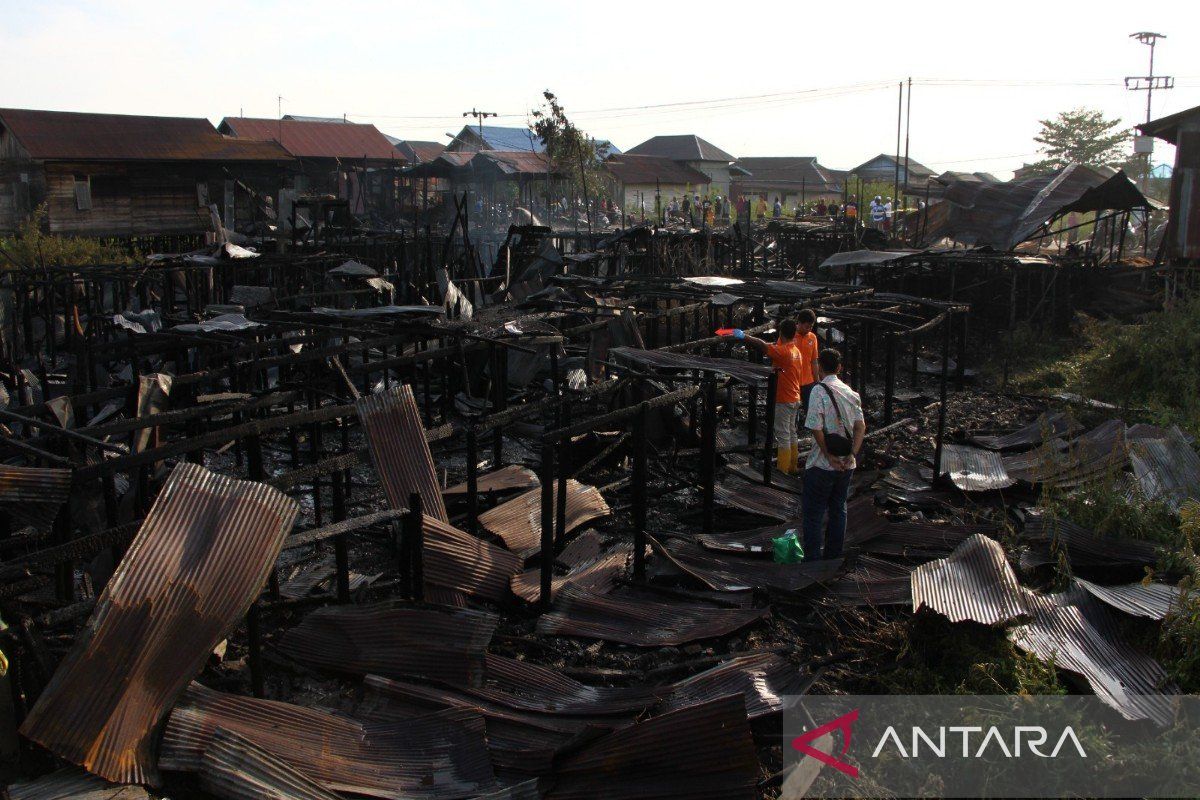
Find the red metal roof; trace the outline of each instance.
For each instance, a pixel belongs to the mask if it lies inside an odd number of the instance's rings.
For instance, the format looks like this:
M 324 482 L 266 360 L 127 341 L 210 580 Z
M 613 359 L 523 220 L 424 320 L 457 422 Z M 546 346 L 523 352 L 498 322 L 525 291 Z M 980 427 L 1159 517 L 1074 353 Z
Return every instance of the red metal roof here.
M 226 117 L 221 124 L 221 130 L 240 138 L 279 141 L 288 152 L 301 158 L 334 158 L 348 160 L 382 160 L 403 162 L 403 157 L 374 125 L 368 124 Z
M 662 156 L 621 154 L 609 157 L 604 163 L 604 167 L 623 184 L 632 185 L 661 183 L 667 185 L 707 185 L 712 181 L 707 175 L 691 167 Z
M 0 109 L 0 128 L 7 129 L 31 158 L 44 160 L 167 161 L 289 161 L 292 157 L 275 142 L 233 138 L 221 135 L 207 119 L 9 109 Z

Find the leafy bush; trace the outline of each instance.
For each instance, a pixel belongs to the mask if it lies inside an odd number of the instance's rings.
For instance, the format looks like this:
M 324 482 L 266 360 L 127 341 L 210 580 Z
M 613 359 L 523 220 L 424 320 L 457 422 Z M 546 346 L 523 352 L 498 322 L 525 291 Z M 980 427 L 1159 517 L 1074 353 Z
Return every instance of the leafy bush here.
M 15 235 L 7 238 L 0 236 L 0 268 L 30 267 L 78 266 L 92 264 L 127 264 L 135 261 L 126 249 L 91 238 L 67 237 L 45 233 L 43 229 L 46 213 L 43 206 L 22 224 Z

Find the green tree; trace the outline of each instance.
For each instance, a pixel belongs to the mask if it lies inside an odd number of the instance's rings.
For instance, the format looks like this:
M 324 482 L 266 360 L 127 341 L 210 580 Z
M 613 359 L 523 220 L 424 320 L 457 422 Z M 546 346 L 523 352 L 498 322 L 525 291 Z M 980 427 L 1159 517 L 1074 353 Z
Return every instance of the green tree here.
M 1125 144 L 1130 140 L 1130 132 L 1123 128 L 1121 119 L 1106 119 L 1100 110 L 1079 108 L 1062 112 L 1053 120 L 1040 120 L 1041 131 L 1033 139 L 1041 145 L 1039 149 L 1046 156 L 1032 166 L 1041 172 L 1051 172 L 1072 163 L 1078 163 L 1090 166 L 1118 167 L 1126 160 Z
M 599 167 L 600 161 L 607 156 L 607 152 L 599 152 L 594 140 L 576 126 L 567 116 L 557 97 L 547 89 L 543 94 L 545 101 L 541 107 L 531 111 L 530 127 L 542 141 L 549 159 L 552 172 L 568 181 L 582 199 L 581 187 L 586 187 L 587 195 L 593 203 L 602 195 L 604 187 Z

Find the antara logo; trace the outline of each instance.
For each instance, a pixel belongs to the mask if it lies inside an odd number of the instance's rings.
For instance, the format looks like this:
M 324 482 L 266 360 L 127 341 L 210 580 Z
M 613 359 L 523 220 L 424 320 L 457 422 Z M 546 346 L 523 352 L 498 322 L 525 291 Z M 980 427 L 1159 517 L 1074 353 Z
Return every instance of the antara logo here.
M 1021 758 L 1024 752 L 1043 758 L 1055 758 L 1069 745 L 1082 759 L 1088 756 L 1072 727 L 1068 726 L 1059 734 L 1051 751 L 1047 753 L 1041 749 L 1050 741 L 1050 732 L 1042 726 L 1015 726 L 1007 737 L 997 725 L 985 729 L 980 726 L 940 726 L 932 736 L 919 726 L 912 726 L 908 749 L 894 726 L 887 726 L 871 754 L 871 758 L 878 758 L 889 744 L 903 759 L 933 756 L 938 758 L 955 757 L 957 752 L 947 745 L 960 738 L 962 758 L 982 758 L 991 749 L 1007 758 Z M 859 768 L 815 747 L 814 741 L 835 731 L 842 732 L 841 756 L 845 756 L 851 744 L 853 724 L 859 719 L 859 708 L 793 738 L 791 747 L 853 778 L 859 777 Z

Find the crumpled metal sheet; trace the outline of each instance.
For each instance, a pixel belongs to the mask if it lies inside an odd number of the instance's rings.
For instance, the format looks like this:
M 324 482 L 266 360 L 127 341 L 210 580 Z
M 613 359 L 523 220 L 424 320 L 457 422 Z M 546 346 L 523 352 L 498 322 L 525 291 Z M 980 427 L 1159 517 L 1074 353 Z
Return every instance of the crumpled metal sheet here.
M 213 332 L 238 332 L 263 327 L 262 323 L 249 320 L 244 314 L 236 313 L 228 313 L 219 315 L 211 319 L 201 321 L 197 323 L 184 323 L 173 326 L 171 330 L 188 333 Z
M 152 752 L 156 727 L 236 621 L 243 616 L 265 582 L 299 510 L 295 502 L 269 486 L 219 476 L 197 465 L 182 462 L 173 470 L 132 544 L 97 602 L 94 614 L 23 724 L 21 732 L 61 757 L 111 781 L 157 784 L 158 774 Z
M 738 480 L 727 480 L 714 485 L 714 499 L 716 503 L 770 519 L 775 519 L 781 521 L 798 520 L 801 513 L 800 498 L 794 494 L 771 487 Z
M 201 787 L 211 795 L 228 800 L 332 800 L 338 800 L 338 796 L 323 789 L 313 781 L 280 759 L 242 736 L 219 727 L 202 755 L 200 781 Z
M 1134 473 L 1144 496 L 1163 502 L 1176 511 L 1187 501 L 1200 501 L 1200 458 L 1177 427 L 1173 427 L 1164 438 L 1147 438 L 1131 439 L 1128 444 L 1129 453 Z
M 526 490 L 540 486 L 540 481 L 536 473 L 527 467 L 514 464 L 480 475 L 477 480 L 477 491 L 481 494 L 492 492 L 499 493 L 520 490 Z M 468 489 L 466 481 L 442 490 L 443 497 L 466 496 Z
M 555 597 L 564 586 L 572 586 L 604 594 L 615 586 L 618 578 L 624 571 L 633 551 L 631 545 L 623 544 L 606 553 L 602 552 L 599 535 L 590 531 L 575 538 L 563 550 L 555 562 L 564 566 L 566 570 L 562 575 L 552 575 L 551 588 L 551 598 Z M 512 578 L 511 587 L 514 594 L 531 603 L 540 600 L 540 566 L 520 573 Z
M 731 592 L 758 590 L 770 590 L 795 593 L 835 579 L 843 569 L 842 559 L 829 559 L 798 564 L 777 564 L 770 560 L 751 556 L 726 553 L 715 556 L 695 543 L 673 539 L 666 546 L 648 535 L 649 541 L 655 552 L 681 571 L 714 591 Z
M 797 693 L 803 681 L 800 670 L 785 658 L 773 653 L 755 653 L 729 659 L 712 668 L 673 684 L 661 710 L 676 710 L 735 694 L 744 700 L 746 714 L 752 721 L 781 713 L 785 705 L 785 696 Z
M 1051 441 L 1033 451 L 1003 458 L 1005 467 L 1010 477 L 1030 483 L 1065 488 L 1078 486 L 1101 474 L 1119 472 L 1129 460 L 1126 449 L 1125 423 L 1120 420 L 1109 420 L 1066 444 L 1060 439 Z
M 403 723 L 368 723 L 340 714 L 279 702 L 225 694 L 193 684 L 180 704 L 172 712 L 162 737 L 160 767 L 197 773 L 204 769 L 204 755 L 211 747 L 218 729 L 224 729 L 248 740 L 328 791 L 400 800 L 435 798 L 446 800 L 471 797 L 497 788 L 486 746 L 483 719 L 476 713 L 458 710 L 416 718 Z
M 987 491 L 1003 489 L 1014 485 L 1016 481 L 1007 472 L 999 455 L 991 451 L 968 446 L 946 443 L 943 448 L 941 468 L 942 474 L 947 475 L 955 486 L 964 491 Z
M 434 464 L 411 385 L 403 384 L 384 392 L 365 396 L 356 401 L 355 406 L 366 435 L 368 447 L 390 506 L 394 509 L 408 509 L 411 493 L 417 493 L 421 496 L 423 513 L 444 522 L 449 520 L 438 483 Z
M 16 521 L 23 525 L 30 525 L 44 529 L 50 528 L 60 508 L 70 497 L 73 479 L 71 469 L 29 467 L 0 464 L 0 513 L 9 514 Z
M 1071 436 L 1082 430 L 1082 426 L 1069 415 L 1061 412 L 1043 414 L 1031 424 L 1007 434 L 995 435 L 977 435 L 971 437 L 971 443 L 988 450 L 1003 451 L 1021 449 L 1037 446 L 1046 441 Z
M 873 607 L 887 605 L 912 605 L 911 577 L 912 567 L 863 554 L 855 560 L 853 569 L 840 578 L 824 586 L 822 596 L 835 604 L 852 606 Z
M 1017 647 L 1061 668 L 1082 675 L 1098 697 L 1128 719 L 1149 719 L 1160 725 L 1169 725 L 1174 716 L 1171 696 L 1180 692 L 1158 662 L 1133 648 L 1123 640 L 1108 609 L 1082 588 L 1073 587 L 1069 591 L 1054 595 L 1028 594 L 1027 606 L 1033 615 L 1029 623 L 1015 627 L 1009 631 L 1009 638 Z
M 968 539 L 949 556 L 917 567 L 911 574 L 912 603 L 915 611 L 925 605 L 955 622 L 970 620 L 990 625 L 1007 622 L 1029 615 L 1025 593 L 1011 568 L 999 543 L 984 535 L 978 534 Z
M 6 787 L 7 800 L 148 800 L 149 796 L 143 787 L 128 785 L 115 785 L 81 769 L 70 767 L 33 780 L 16 782 Z
M 1158 559 L 1158 548 L 1154 543 L 1122 537 L 1100 536 L 1068 520 L 1039 514 L 1032 514 L 1027 517 L 1020 536 L 1029 547 L 1022 555 L 1022 563 L 1031 566 L 1055 563 L 1060 554 L 1065 556 L 1073 572 L 1100 573 L 1108 574 L 1118 571 L 1140 576 L 1145 567 L 1154 565 Z
M 507 548 L 524 560 L 539 554 L 541 547 L 541 488 L 527 492 L 499 505 L 478 517 L 480 525 L 503 540 Z M 583 484 L 576 480 L 568 479 L 566 494 L 566 534 L 596 519 L 609 515 L 611 511 L 599 490 L 595 487 Z M 557 516 L 558 488 L 556 483 L 553 504 Z
M 537 622 L 536 630 L 542 634 L 576 636 L 647 647 L 685 644 L 693 641 L 724 636 L 751 624 L 767 615 L 770 608 L 726 608 L 695 602 L 681 602 L 630 590 L 601 595 L 567 586 L 561 592 L 553 611 L 542 615 Z
M 426 514 L 423 518 L 424 549 L 423 554 L 424 580 L 428 591 L 429 587 L 461 594 L 471 595 L 496 602 L 503 602 L 510 597 L 510 581 L 522 569 L 523 561 L 519 556 L 482 540 Z
M 771 539 L 784 535 L 789 529 L 796 529 L 799 535 L 801 527 L 799 518 L 790 523 L 734 532 L 696 535 L 696 541 L 707 550 L 740 554 L 756 554 L 769 557 L 774 553 Z M 889 528 L 888 520 L 876 510 L 873 499 L 868 497 L 862 497 L 849 501 L 847 508 L 847 522 L 846 545 L 860 545 L 885 533 Z
M 548 800 L 629 800 L 664 797 L 682 800 L 753 800 L 758 797 L 758 761 L 742 698 L 732 695 L 684 708 L 614 732 L 564 760 L 555 771 L 555 782 L 546 796 Z
M 1169 613 L 1178 609 L 1181 589 L 1157 582 L 1141 583 L 1141 582 L 1112 586 L 1104 586 L 1076 577 L 1073 582 L 1102 602 L 1110 606 L 1133 616 L 1162 620 Z
M 482 681 L 484 654 L 498 623 L 497 615 L 482 611 L 458 609 L 412 608 L 392 601 L 366 606 L 342 605 L 319 608 L 305 616 L 299 625 L 287 631 L 275 645 L 281 654 L 299 663 L 328 672 L 353 676 L 375 673 L 389 677 L 412 676 L 464 684 L 473 684 Z

